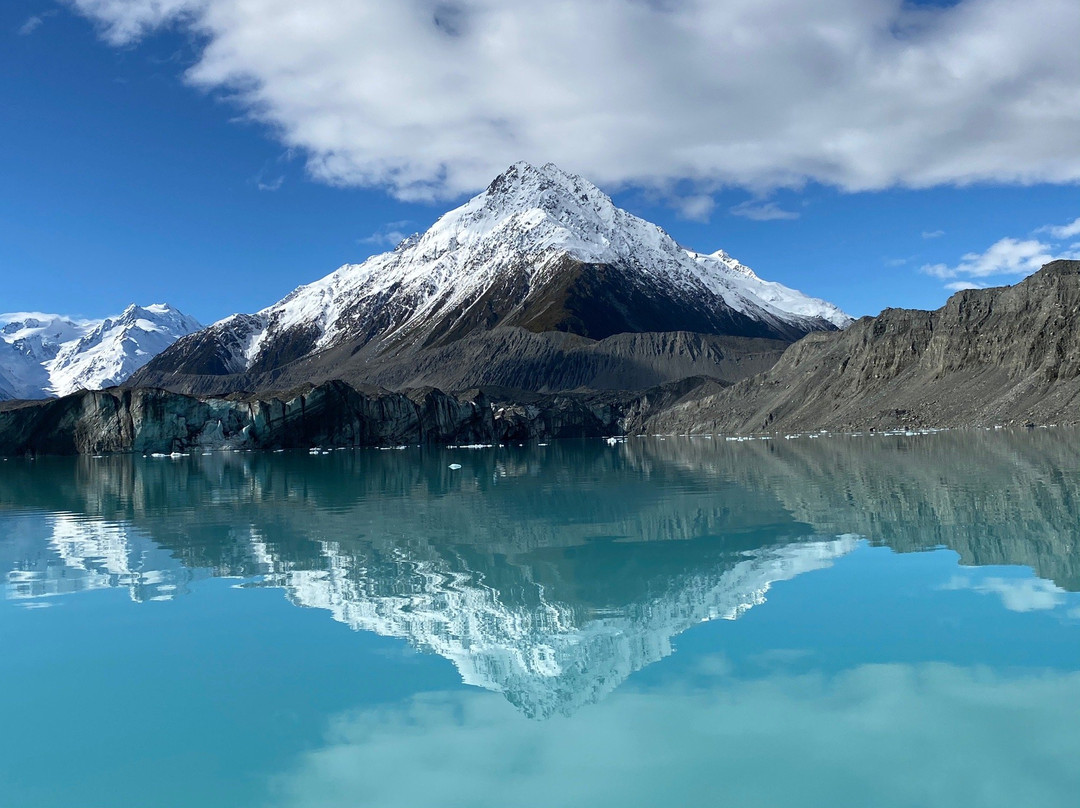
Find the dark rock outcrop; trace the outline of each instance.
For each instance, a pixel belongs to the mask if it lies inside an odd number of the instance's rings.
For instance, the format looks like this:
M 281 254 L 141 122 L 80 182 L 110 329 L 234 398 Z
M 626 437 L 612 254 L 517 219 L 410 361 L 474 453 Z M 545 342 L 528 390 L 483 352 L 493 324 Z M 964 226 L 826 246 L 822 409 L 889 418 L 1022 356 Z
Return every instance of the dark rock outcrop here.
M 9 406 L 0 411 L 0 454 L 92 454 L 112 452 L 182 452 L 198 448 L 273 449 L 329 445 L 360 446 L 411 443 L 487 440 L 493 433 L 491 407 L 481 394 L 473 399 L 452 397 L 432 389 L 412 391 L 407 395 L 375 390 L 358 390 L 338 381 L 293 394 L 250 398 L 197 398 L 155 389 L 114 390 L 78 393 L 58 400 Z
M 263 449 L 418 444 L 486 443 L 555 438 L 604 437 L 641 427 L 652 415 L 687 397 L 704 385 L 715 390 L 716 381 L 690 379 L 638 393 L 527 394 L 519 391 L 475 390 L 455 396 L 430 387 L 397 392 L 334 381 L 291 393 L 258 396 L 194 397 L 157 389 L 119 389 L 81 392 L 61 399 L 0 404 L 0 455 L 50 454 L 153 453 L 185 452 L 203 448 Z

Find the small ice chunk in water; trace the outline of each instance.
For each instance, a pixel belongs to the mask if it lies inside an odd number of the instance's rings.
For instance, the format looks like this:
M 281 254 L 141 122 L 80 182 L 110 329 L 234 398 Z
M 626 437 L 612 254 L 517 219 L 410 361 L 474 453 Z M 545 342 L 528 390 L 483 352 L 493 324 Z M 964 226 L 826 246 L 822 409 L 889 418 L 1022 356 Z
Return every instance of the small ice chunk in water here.
M 462 468 L 462 465 L 457 463 L 453 463 L 449 465 L 449 469 L 454 470 L 458 470 Z

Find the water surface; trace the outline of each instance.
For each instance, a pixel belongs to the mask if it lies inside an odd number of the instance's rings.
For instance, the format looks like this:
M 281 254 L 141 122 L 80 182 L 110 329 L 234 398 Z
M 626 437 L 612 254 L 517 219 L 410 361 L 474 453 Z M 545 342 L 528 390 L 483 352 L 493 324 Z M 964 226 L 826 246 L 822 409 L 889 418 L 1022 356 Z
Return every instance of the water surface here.
M 226 453 L 172 459 L 120 457 L 4 461 L 0 466 L 0 792 L 4 805 L 53 806 L 565 806 L 1075 806 L 1080 779 L 1080 433 L 1068 429 L 736 442 L 654 438 L 481 449 L 348 450 L 323 455 Z

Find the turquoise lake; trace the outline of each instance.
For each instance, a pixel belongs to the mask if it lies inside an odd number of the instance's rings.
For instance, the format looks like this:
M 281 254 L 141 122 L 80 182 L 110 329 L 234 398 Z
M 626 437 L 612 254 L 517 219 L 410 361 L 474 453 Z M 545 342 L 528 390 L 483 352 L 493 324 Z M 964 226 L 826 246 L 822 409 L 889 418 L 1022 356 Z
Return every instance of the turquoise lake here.
M 1080 431 L 1054 429 L 731 441 L 696 438 L 640 438 L 471 449 L 419 448 L 199 456 L 7 459 L 0 469 L 0 805 L 22 808 L 302 807 L 669 806 L 1070 807 L 1080 802 Z

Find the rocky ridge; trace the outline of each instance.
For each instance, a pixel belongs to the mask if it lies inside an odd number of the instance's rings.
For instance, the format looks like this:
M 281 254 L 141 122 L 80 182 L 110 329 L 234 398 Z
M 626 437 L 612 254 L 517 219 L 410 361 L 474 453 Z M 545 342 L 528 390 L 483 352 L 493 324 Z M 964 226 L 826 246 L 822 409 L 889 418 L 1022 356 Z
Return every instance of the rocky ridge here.
M 1013 287 L 959 292 L 937 311 L 887 310 L 875 318 L 863 318 L 845 331 L 810 335 L 791 346 L 769 370 L 731 385 L 714 377 L 696 376 L 635 391 L 529 392 L 493 384 L 454 395 L 429 385 L 397 391 L 336 381 L 300 386 L 295 392 L 199 397 L 142 388 L 81 394 L 54 402 L 0 405 L 0 454 L 146 451 L 167 452 L 220 447 L 257 448 L 520 441 L 564 437 L 602 437 L 625 434 L 784 433 L 809 431 L 1080 423 L 1080 262 L 1059 260 Z M 568 384 L 579 367 L 565 360 L 573 351 L 561 353 Z M 457 369 L 448 359 L 442 372 L 452 383 Z M 627 372 L 627 365 L 611 365 L 612 380 Z M 656 335 L 622 335 L 618 340 L 652 340 Z M 499 372 L 498 354 L 488 357 L 488 366 Z M 639 380 L 649 379 L 648 368 L 637 366 Z M 517 376 L 493 376 L 514 384 Z
M 863 317 L 842 332 L 811 334 L 790 347 L 770 370 L 722 390 L 680 404 L 649 423 L 652 430 L 661 432 L 728 433 L 978 426 L 1038 424 L 1074 424 L 1080 422 L 1080 261 L 1055 261 L 1014 286 L 956 292 L 938 311 L 887 309 L 876 317 Z

